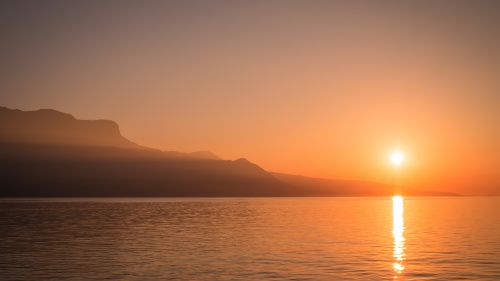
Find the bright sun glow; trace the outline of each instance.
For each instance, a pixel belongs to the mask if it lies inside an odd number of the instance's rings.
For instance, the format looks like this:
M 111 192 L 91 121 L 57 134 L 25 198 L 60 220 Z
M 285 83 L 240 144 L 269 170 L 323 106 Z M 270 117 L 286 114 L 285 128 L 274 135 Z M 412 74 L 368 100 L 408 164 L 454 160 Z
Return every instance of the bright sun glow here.
M 394 165 L 398 166 L 404 161 L 404 157 L 402 153 L 398 152 L 394 152 L 391 156 L 391 161 Z

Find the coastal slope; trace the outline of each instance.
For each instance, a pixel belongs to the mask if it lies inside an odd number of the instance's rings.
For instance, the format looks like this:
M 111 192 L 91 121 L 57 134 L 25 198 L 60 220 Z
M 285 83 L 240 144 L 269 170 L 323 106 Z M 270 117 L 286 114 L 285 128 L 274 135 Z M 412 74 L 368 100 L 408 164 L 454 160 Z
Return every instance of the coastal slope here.
M 121 135 L 118 124 L 109 120 L 79 120 L 68 114 L 49 109 L 33 111 L 23 111 L 0 107 L 0 197 L 257 197 L 298 196 L 394 196 L 394 187 L 386 184 L 361 181 L 348 181 L 311 178 L 302 176 L 268 172 L 257 165 L 243 158 L 235 160 L 223 160 L 211 152 L 203 151 L 188 153 L 160 150 L 141 146 L 127 139 Z M 448 196 L 453 194 L 402 188 L 402 194 L 412 196 Z

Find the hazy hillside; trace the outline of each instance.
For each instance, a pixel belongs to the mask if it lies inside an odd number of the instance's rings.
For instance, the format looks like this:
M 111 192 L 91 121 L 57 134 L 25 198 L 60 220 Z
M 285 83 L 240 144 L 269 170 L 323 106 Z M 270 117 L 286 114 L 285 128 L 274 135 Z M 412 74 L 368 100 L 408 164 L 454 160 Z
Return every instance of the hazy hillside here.
M 243 159 L 233 161 L 201 159 L 147 157 L 143 154 L 135 154 L 129 151 L 106 148 L 78 148 L 72 147 L 23 145 L 0 145 L 0 167 L 2 175 L 0 181 L 1 187 L 0 196 L 114 196 L 118 197 L 125 196 L 195 196 L 290 196 L 307 195 L 281 182 L 259 167 Z
M 107 120 L 78 120 L 71 115 L 50 109 L 42 109 L 34 111 L 24 111 L 0 107 L 0 141 L 5 143 L 59 145 L 66 146 L 91 147 L 124 148 L 134 150 L 136 154 L 140 152 L 152 157 L 192 158 L 213 159 L 221 159 L 210 152 L 204 151 L 189 153 L 174 152 L 174 151 L 163 152 L 157 149 L 147 148 L 134 143 L 123 137 L 120 132 L 118 124 L 113 121 Z M 75 149 L 72 153 L 70 148 L 65 151 L 69 153 L 78 154 L 79 149 Z M 113 150 L 101 151 L 105 154 L 109 153 Z M 34 152 L 41 153 L 44 151 Z
M 118 147 L 127 148 L 140 148 L 139 146 L 122 137 L 118 126 L 115 122 L 107 120 L 77 120 L 71 115 L 48 109 L 43 109 L 35 111 L 28 111 L 14 110 L 3 107 L 0 107 L 0 139 L 7 142 L 35 143 L 56 144 L 73 145 L 96 146 Z
M 191 153 L 169 152 L 145 148 L 135 144 L 122 137 L 117 124 L 106 120 L 91 121 L 77 120 L 73 116 L 53 110 L 23 111 L 0 108 L 0 156 L 1 184 L 0 196 L 290 196 L 307 195 L 305 191 L 288 185 L 280 181 L 261 168 L 244 159 L 233 161 L 222 160 L 212 153 L 204 151 Z
M 290 185 L 300 187 L 307 187 L 312 197 L 313 196 L 350 196 L 354 197 L 361 196 L 393 196 L 395 193 L 395 188 L 393 185 L 366 181 L 359 181 L 337 180 L 331 179 L 313 178 L 297 175 L 291 175 L 279 173 L 270 173 L 281 181 Z M 400 192 L 406 196 L 456 196 L 458 194 L 407 188 L 400 188 Z
M 392 186 L 383 184 L 359 181 L 344 181 L 325 179 L 319 179 L 268 172 L 245 159 L 239 159 L 234 161 L 222 160 L 211 152 L 204 151 L 189 153 L 165 151 L 143 147 L 132 142 L 121 136 L 118 125 L 114 121 L 102 120 L 77 120 L 73 116 L 53 110 L 23 111 L 0 107 L 0 197 L 31 197 L 84 196 L 88 197 L 109 196 L 119 197 L 126 196 L 142 197 L 155 196 L 179 196 L 188 197 L 215 196 L 219 197 L 238 196 L 388 196 L 395 194 Z M 418 196 L 451 194 L 405 189 L 404 194 Z

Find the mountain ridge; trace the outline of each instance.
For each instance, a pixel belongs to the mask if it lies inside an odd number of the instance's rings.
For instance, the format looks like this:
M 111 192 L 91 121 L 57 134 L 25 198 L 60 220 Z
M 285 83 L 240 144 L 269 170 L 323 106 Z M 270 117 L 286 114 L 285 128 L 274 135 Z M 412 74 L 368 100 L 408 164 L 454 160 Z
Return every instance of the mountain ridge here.
M 122 136 L 117 123 L 110 120 L 79 120 L 70 114 L 65 113 L 50 109 L 42 109 L 34 111 L 28 111 L 14 110 L 4 107 L 0 107 L 0 118 L 2 121 L 0 124 L 0 139 L 9 142 L 18 142 L 58 144 L 122 147 L 127 148 L 143 148 L 138 145 L 130 141 Z
M 302 186 L 307 186 L 314 192 L 319 196 L 331 196 L 354 197 L 360 196 L 373 197 L 378 197 L 393 196 L 395 193 L 395 189 L 394 185 L 369 181 L 355 180 L 343 180 L 323 178 L 316 178 L 299 175 L 293 175 L 281 173 L 271 172 L 269 173 L 287 184 Z M 404 187 L 400 187 L 400 192 L 406 196 L 459 196 L 459 194 L 446 192 L 441 192 L 417 189 Z
M 329 179 L 321 179 L 278 173 L 271 173 L 244 158 L 233 160 L 224 160 L 209 151 L 201 151 L 186 153 L 144 147 L 132 142 L 121 135 L 118 124 L 110 120 L 79 120 L 69 114 L 50 109 L 43 109 L 35 111 L 23 111 L 0 107 L 0 175 L 0 197 L 68 197 L 129 197 L 169 196 L 176 197 L 208 197 L 341 196 L 393 196 L 394 188 L 390 185 L 360 181 L 345 181 Z M 420 196 L 447 196 L 456 195 L 435 192 L 405 189 L 409 195 Z

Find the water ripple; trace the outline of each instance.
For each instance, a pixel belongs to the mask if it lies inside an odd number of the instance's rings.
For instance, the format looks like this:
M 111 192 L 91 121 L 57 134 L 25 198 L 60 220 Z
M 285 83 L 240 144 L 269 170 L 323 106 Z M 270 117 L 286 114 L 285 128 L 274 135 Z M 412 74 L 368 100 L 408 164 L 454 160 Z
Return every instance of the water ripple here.
M 335 198 L 183 199 L 128 199 L 44 200 L 30 201 L 0 200 L 0 274 L 3 280 L 53 280 L 58 279 L 89 280 L 119 279 L 140 280 L 394 280 L 395 249 L 405 267 L 397 276 L 399 280 L 500 280 L 500 226 L 499 198 L 404 198 L 404 213 L 394 213 L 393 203 L 390 198 Z

